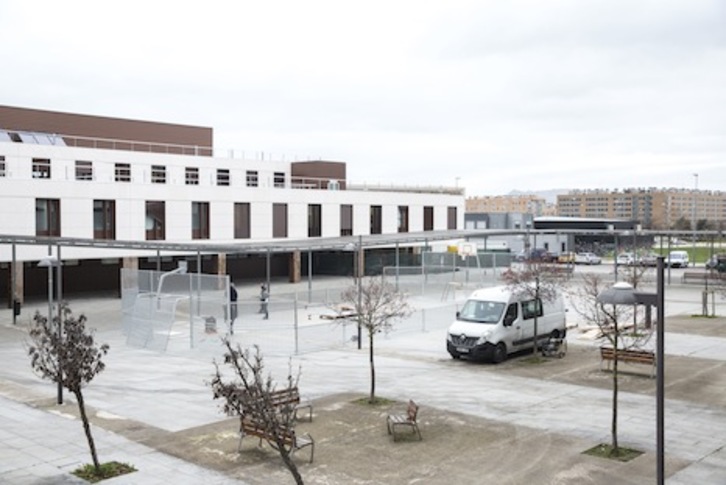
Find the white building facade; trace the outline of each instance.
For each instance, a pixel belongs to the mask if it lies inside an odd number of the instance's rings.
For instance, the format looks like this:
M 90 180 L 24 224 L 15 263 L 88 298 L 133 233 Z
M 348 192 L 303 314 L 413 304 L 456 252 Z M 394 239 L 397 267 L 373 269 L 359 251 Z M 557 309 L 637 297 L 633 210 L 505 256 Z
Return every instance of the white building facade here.
M 291 162 L 214 157 L 211 148 L 211 129 L 13 108 L 0 106 L 0 234 L 99 240 L 226 244 L 409 232 L 451 230 L 463 227 L 464 197 L 461 189 L 357 186 L 345 180 L 345 163 L 320 161 Z M 72 262 L 98 260 L 110 265 L 117 258 L 119 268 L 154 252 L 117 248 L 64 247 L 61 259 Z M 0 245 L 1 278 L 0 288 L 9 291 L 9 264 L 14 260 L 29 267 L 50 252 L 47 246 L 22 244 L 16 247 Z M 15 294 L 31 282 L 16 270 Z M 203 139 L 185 145 L 185 130 L 193 129 Z M 146 140 L 129 140 L 130 126 L 145 136 Z M 100 138 L 92 126 L 103 126 Z M 177 137 L 166 137 L 164 131 L 175 132 Z M 216 270 L 226 271 L 224 264 Z

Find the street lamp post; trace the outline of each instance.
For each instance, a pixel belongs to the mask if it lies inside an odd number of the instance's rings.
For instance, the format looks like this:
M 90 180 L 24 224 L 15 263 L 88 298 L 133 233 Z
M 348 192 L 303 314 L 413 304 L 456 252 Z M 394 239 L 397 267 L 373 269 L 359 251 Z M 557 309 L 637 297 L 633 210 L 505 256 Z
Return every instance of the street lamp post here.
M 48 323 L 50 324 L 53 319 L 53 268 L 60 268 L 61 262 L 56 258 L 50 255 L 40 259 L 37 265 L 39 267 L 47 267 L 48 271 Z M 59 361 L 58 371 L 57 404 L 63 404 L 62 368 Z M 62 311 L 60 301 L 58 301 L 58 315 L 57 334 L 59 341 L 62 339 Z M 58 281 L 58 297 L 60 298 L 61 281 L 59 274 Z
M 694 190 L 692 198 L 692 233 L 693 255 L 693 261 L 695 265 L 696 253 L 696 244 L 697 222 L 697 208 L 698 186 L 698 173 L 694 173 Z

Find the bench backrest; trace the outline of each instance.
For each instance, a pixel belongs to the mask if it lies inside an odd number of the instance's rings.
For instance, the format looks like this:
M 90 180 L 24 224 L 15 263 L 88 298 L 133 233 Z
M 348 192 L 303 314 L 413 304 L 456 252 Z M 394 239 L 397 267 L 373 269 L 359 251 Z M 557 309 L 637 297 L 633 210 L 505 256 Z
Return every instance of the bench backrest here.
M 654 352 L 646 350 L 618 349 L 617 354 L 618 359 L 632 357 L 650 359 L 654 358 Z M 610 347 L 601 347 L 601 356 L 605 358 L 613 358 L 615 355 L 615 350 Z
M 240 430 L 243 434 L 255 436 L 264 439 L 269 439 L 274 440 L 273 434 L 268 432 L 268 431 L 263 424 L 247 418 L 242 418 L 241 423 Z M 295 431 L 291 428 L 284 428 L 279 431 L 279 436 L 285 445 L 293 445 L 295 442 Z
M 419 407 L 413 400 L 409 400 L 409 402 L 407 410 L 407 416 L 409 421 L 413 423 L 416 423 L 418 409 Z
M 270 397 L 271 402 L 274 407 L 281 407 L 290 404 L 300 404 L 300 397 L 298 387 L 293 387 L 295 388 L 277 390 L 270 393 L 269 397 Z

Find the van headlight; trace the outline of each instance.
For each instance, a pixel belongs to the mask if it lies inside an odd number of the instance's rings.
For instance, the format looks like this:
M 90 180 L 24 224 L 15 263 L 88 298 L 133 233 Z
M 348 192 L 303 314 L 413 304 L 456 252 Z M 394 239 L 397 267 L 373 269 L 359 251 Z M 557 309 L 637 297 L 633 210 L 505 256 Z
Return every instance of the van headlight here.
M 480 345 L 486 343 L 491 335 L 491 333 L 486 333 L 480 337 L 479 338 L 477 341 L 477 345 Z

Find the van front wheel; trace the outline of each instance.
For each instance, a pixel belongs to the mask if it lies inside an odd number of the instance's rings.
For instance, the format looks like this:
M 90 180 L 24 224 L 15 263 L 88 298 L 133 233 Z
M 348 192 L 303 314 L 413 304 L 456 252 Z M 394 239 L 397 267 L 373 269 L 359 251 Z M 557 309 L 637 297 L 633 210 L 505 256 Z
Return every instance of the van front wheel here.
M 506 346 L 502 341 L 495 346 L 492 357 L 493 362 L 498 364 L 506 360 L 507 356 L 507 351 Z

